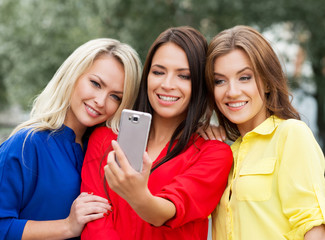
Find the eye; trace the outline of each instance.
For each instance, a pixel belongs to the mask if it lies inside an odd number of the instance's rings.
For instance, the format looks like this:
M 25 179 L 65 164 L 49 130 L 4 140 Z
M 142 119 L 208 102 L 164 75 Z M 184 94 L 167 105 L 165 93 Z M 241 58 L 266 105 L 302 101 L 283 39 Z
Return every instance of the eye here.
M 225 81 L 226 80 L 219 79 L 215 79 L 214 82 L 215 85 L 220 85 L 224 83 Z
M 155 75 L 163 75 L 164 73 L 165 72 L 154 70 L 151 72 Z
M 101 86 L 98 82 L 94 80 L 90 80 L 91 83 L 94 87 L 101 88 Z
M 180 73 L 179 78 L 186 80 L 190 80 L 191 78 L 191 76 L 189 75 L 181 74 Z
M 111 94 L 111 97 L 115 100 L 119 102 L 121 102 L 122 99 L 123 98 L 115 94 Z
M 239 78 L 241 79 L 239 80 L 243 81 L 247 81 L 251 79 L 251 76 L 243 76 Z

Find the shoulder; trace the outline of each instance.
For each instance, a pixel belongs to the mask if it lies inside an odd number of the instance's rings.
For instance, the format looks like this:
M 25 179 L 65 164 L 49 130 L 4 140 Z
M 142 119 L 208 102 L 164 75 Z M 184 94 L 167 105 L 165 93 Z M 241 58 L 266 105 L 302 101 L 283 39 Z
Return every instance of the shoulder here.
M 306 123 L 300 120 L 293 119 L 290 119 L 286 120 L 282 120 L 278 126 L 277 131 L 283 133 L 281 134 L 290 135 L 295 135 L 299 136 L 302 135 L 309 136 L 307 135 L 313 136 L 311 129 L 306 125 Z
M 44 140 L 49 134 L 49 132 L 34 132 L 30 129 L 22 129 L 13 135 L 3 143 L 0 147 L 0 162 L 3 161 L 10 162 L 10 164 L 15 164 L 19 162 L 21 164 L 24 159 L 29 159 L 28 163 L 29 167 L 38 160 L 37 155 L 40 149 L 44 147 Z M 22 164 L 26 165 L 27 163 L 26 161 Z M 16 160 L 18 161 L 11 161 Z
M 216 159 L 222 159 L 229 160 L 231 163 L 233 158 L 232 153 L 230 146 L 225 143 L 218 140 L 205 140 L 201 137 L 198 137 L 192 147 L 194 147 L 198 148 L 200 152 L 208 157 L 209 156 Z
M 99 127 L 94 130 L 91 135 L 89 141 L 106 141 L 115 139 L 117 136 L 112 130 L 111 128 L 104 126 L 100 127 Z
M 316 139 L 311 130 L 306 123 L 300 120 L 290 119 L 288 120 L 283 120 L 279 125 L 276 131 L 275 140 L 277 140 L 278 146 L 284 150 L 291 151 L 297 155 L 298 154 L 302 156 L 304 154 L 312 156 L 311 152 L 316 151 L 319 155 L 323 157 L 322 151 Z
M 116 140 L 117 139 L 117 135 L 113 132 L 111 128 L 104 126 L 103 127 L 99 127 L 94 130 L 89 139 L 88 145 L 87 152 L 93 152 L 91 151 L 99 152 L 97 151 L 101 152 L 106 151 L 106 150 L 110 145 L 112 140 Z
M 218 140 L 205 140 L 200 136 L 196 139 L 195 144 L 201 149 L 211 149 L 215 151 L 219 151 L 222 150 L 227 151 L 231 151 L 230 146 L 227 144 Z
M 2 150 L 4 148 L 19 148 L 21 149 L 23 145 L 34 145 L 38 146 L 40 144 L 38 144 L 44 137 L 49 135 L 49 131 L 39 131 L 35 132 L 31 129 L 29 128 L 25 128 L 20 130 L 13 135 L 4 142 L 1 146 Z

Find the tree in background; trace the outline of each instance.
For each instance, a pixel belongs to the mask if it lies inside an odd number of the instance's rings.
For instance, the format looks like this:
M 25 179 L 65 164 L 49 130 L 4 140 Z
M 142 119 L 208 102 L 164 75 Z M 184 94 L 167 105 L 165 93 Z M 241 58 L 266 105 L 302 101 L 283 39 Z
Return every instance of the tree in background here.
M 317 86 L 314 96 L 318 103 L 318 124 L 320 137 L 325 144 L 325 93 L 325 69 L 325 6 L 322 0 L 206 0 L 99 0 L 92 1 L 82 0 L 64 0 L 50 1 L 28 0 L 0 0 L 0 102 L 18 103 L 26 108 L 30 106 L 32 98 L 45 86 L 64 59 L 78 46 L 92 38 L 103 37 L 116 38 L 133 46 L 139 53 L 143 61 L 151 43 L 161 31 L 171 26 L 190 25 L 200 30 L 209 40 L 220 31 L 238 24 L 244 24 L 258 27 L 261 31 L 276 23 L 285 22 L 291 22 L 293 31 L 298 35 L 302 32 L 307 32 L 309 37 L 301 45 L 305 51 L 307 58 L 311 61 L 315 82 Z

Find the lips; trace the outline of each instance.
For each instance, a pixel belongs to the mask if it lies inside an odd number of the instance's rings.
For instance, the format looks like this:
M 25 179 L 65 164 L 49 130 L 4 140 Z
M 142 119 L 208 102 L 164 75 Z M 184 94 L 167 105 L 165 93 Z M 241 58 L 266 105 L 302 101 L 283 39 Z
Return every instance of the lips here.
M 166 102 L 176 102 L 179 98 L 180 97 L 166 96 L 157 94 L 158 98 Z
M 243 106 L 247 104 L 249 102 L 245 101 L 243 102 L 230 103 L 226 103 L 227 106 L 234 108 L 238 108 Z
M 99 116 L 100 114 L 100 113 L 91 107 L 89 105 L 85 104 L 86 109 L 89 114 L 93 116 Z

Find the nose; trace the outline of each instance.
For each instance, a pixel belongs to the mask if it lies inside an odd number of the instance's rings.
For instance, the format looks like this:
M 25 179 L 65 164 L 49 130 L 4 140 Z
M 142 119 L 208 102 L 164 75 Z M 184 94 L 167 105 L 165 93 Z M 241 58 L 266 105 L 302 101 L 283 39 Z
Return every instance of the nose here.
M 166 74 L 166 76 L 162 79 L 161 86 L 162 88 L 167 89 L 174 89 L 174 74 Z
M 100 93 L 98 93 L 95 98 L 95 102 L 98 107 L 103 107 L 105 105 L 106 99 L 106 97 L 107 99 L 106 94 Z
M 227 92 L 227 96 L 231 98 L 234 98 L 240 95 L 241 91 L 240 92 L 240 88 L 237 82 L 235 81 L 230 81 L 228 87 Z

